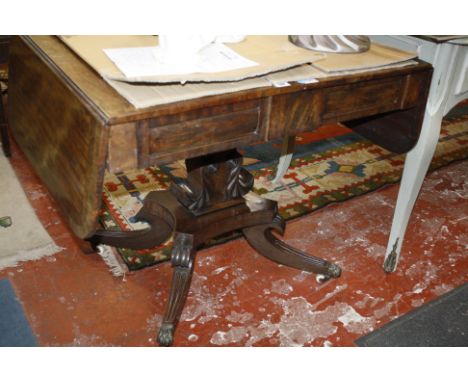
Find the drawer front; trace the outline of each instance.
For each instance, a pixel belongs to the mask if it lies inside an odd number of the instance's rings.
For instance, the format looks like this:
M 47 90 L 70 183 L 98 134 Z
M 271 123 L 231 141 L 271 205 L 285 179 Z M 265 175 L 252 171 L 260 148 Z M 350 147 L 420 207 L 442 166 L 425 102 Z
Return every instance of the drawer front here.
M 234 105 L 230 108 L 222 107 L 209 110 L 204 110 L 202 115 L 178 116 L 178 120 L 150 120 L 149 125 L 147 150 L 149 163 L 154 164 L 201 155 L 216 151 L 232 148 L 251 143 L 259 139 L 261 120 L 261 108 L 255 101 L 238 105 Z
M 359 118 L 399 109 L 403 106 L 410 107 L 415 105 L 419 96 L 418 90 L 423 80 L 428 79 L 426 75 L 411 81 L 414 76 L 410 76 L 395 78 L 388 78 L 325 88 L 321 90 L 312 90 L 277 96 L 272 101 L 271 113 L 267 138 L 272 139 L 283 137 L 285 133 L 290 135 L 313 129 L 323 124 L 344 122 Z
M 323 106 L 322 123 L 328 123 L 340 121 L 344 121 L 393 110 L 399 105 L 405 84 L 402 78 L 394 78 L 357 84 L 351 84 L 347 86 L 334 87 L 327 89 L 324 93 Z

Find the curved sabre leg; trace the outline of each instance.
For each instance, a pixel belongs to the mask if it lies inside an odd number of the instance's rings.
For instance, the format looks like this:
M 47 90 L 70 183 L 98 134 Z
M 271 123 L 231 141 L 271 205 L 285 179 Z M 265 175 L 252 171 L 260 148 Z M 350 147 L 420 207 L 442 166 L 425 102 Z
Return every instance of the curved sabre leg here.
M 174 244 L 171 257 L 171 261 L 173 269 L 173 274 L 169 299 L 167 303 L 162 325 L 161 325 L 158 336 L 158 343 L 162 346 L 169 346 L 173 344 L 174 331 L 181 314 L 189 290 L 193 268 L 193 262 L 195 254 L 194 239 L 194 235 L 176 232 L 174 240 Z
M 242 230 L 249 244 L 257 250 L 262 255 L 274 261 L 297 269 L 324 275 L 327 279 L 331 277 L 336 278 L 341 275 L 341 270 L 339 266 L 322 259 L 310 255 L 292 247 L 282 241 L 272 234 L 272 229 L 281 234 L 284 232 L 284 220 L 277 214 L 270 224 L 264 224 L 246 228 Z
M 152 248 L 159 245 L 165 241 L 171 236 L 173 229 L 167 222 L 162 219 L 158 219 L 154 218 L 150 223 L 150 227 L 141 230 L 129 231 L 97 230 L 92 238 L 88 239 L 95 248 L 97 245 L 102 244 L 113 246 L 119 248 L 130 248 L 135 250 Z
M 149 193 L 144 202 L 143 206 L 135 216 L 136 221 L 144 221 L 149 224 L 149 228 L 132 231 L 97 230 L 95 234 L 87 240 L 94 246 L 101 244 L 109 245 L 120 248 L 143 249 L 153 248 L 167 240 L 172 234 L 176 224 L 173 216 L 170 211 L 170 204 L 164 200 L 165 193 L 156 191 Z

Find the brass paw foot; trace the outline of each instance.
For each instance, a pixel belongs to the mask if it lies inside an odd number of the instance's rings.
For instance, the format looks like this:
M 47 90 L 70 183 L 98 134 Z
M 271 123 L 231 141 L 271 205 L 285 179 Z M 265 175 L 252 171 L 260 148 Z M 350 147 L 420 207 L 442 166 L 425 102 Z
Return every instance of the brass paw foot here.
M 162 346 L 171 346 L 173 342 L 174 334 L 174 326 L 173 324 L 163 323 L 160 328 L 157 340 L 161 347 Z

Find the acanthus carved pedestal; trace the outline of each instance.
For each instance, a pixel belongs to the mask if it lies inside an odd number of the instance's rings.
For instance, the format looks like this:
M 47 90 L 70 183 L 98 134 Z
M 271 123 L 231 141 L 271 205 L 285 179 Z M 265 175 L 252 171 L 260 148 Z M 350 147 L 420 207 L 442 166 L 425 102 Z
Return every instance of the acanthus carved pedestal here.
M 150 248 L 162 243 L 174 233 L 174 244 L 171 257 L 173 275 L 170 295 L 157 341 L 162 345 L 168 346 L 172 344 L 175 327 L 182 311 L 190 284 L 196 250 L 207 241 L 230 231 L 241 230 L 250 244 L 262 255 L 276 262 L 295 268 L 323 275 L 327 278 L 340 277 L 341 271 L 337 265 L 309 255 L 291 247 L 277 238 L 271 231 L 283 234 L 285 226 L 284 221 L 278 213 L 276 202 L 258 197 L 251 193 L 248 198 L 243 197 L 253 188 L 253 176 L 241 167 L 242 157 L 234 150 L 222 152 L 186 160 L 187 178 L 173 181 L 170 190 L 152 192 L 148 194 L 141 209 L 135 218 L 148 222 L 151 227 L 143 230 L 130 232 L 98 231 L 91 240 L 94 245 L 103 244 L 133 249 Z

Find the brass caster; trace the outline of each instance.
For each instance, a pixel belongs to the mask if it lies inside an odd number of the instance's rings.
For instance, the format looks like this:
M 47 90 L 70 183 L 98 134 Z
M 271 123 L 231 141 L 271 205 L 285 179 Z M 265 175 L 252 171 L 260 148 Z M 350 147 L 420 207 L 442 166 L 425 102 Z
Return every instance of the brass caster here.
M 158 337 L 157 340 L 160 346 L 170 346 L 173 344 L 174 330 L 174 325 L 172 324 L 165 324 L 163 323 L 159 331 Z

